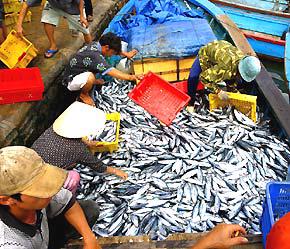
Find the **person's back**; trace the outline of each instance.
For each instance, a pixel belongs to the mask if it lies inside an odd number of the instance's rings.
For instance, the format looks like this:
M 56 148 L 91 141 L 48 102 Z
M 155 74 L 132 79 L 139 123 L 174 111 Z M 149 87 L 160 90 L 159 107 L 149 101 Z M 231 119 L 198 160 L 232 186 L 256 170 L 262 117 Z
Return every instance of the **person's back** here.
M 245 57 L 244 53 L 240 50 L 228 42 L 223 40 L 219 41 L 215 41 L 208 44 L 200 49 L 198 54 L 199 56 L 200 66 L 202 71 L 200 75 L 200 79 L 204 84 L 209 83 L 216 83 L 222 81 L 234 79 L 236 77 L 238 70 L 238 65 L 241 59 Z
M 108 72 L 114 68 L 107 63 L 104 57 L 101 53 L 101 45 L 97 42 L 93 42 L 90 44 L 86 45 L 79 50 L 71 59 L 69 63 L 65 69 L 63 75 L 63 85 L 67 87 L 69 82 L 73 80 L 76 75 L 86 72 L 91 72 L 95 74 L 99 73 L 104 75 Z M 69 88 L 70 91 L 75 89 Z
M 52 125 L 35 141 L 31 147 L 34 150 L 46 161 L 54 165 L 57 165 L 62 168 L 67 168 L 78 162 L 79 158 L 79 153 L 83 150 L 87 150 L 86 146 L 82 143 L 81 139 L 75 139 L 67 138 L 57 135 L 53 130 Z

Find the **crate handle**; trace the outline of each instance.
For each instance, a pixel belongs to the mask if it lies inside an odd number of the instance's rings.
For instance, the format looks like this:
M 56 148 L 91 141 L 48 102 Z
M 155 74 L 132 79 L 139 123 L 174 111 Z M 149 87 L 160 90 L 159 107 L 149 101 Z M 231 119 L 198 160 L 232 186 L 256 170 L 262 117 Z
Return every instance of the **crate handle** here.
M 26 56 L 26 52 L 21 53 L 23 54 L 18 58 L 18 61 L 21 61 L 23 58 L 24 57 Z

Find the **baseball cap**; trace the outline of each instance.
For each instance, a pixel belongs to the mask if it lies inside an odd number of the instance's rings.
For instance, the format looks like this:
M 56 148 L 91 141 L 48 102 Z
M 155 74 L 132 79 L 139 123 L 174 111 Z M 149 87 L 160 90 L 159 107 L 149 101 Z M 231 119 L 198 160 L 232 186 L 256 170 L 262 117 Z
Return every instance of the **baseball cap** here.
M 67 177 L 67 172 L 64 170 L 55 166 L 45 163 L 39 155 L 32 149 L 22 146 L 8 146 L 0 149 L 0 195 L 9 196 L 18 193 L 40 198 L 50 198 L 60 191 Z
M 250 82 L 254 80 L 260 72 L 261 70 L 261 64 L 259 60 L 259 59 L 254 56 L 246 56 L 240 61 L 238 65 L 238 69 L 242 78 L 247 82 Z
M 269 233 L 267 236 L 266 243 L 266 249 L 289 249 L 290 247 L 290 212 L 289 212 L 281 218 L 274 224 Z
M 53 130 L 59 135 L 63 137 L 70 138 L 81 138 L 86 136 L 93 135 L 98 136 L 104 130 L 106 121 L 106 115 L 103 111 L 92 106 L 81 102 L 75 101 L 57 118 L 53 124 Z

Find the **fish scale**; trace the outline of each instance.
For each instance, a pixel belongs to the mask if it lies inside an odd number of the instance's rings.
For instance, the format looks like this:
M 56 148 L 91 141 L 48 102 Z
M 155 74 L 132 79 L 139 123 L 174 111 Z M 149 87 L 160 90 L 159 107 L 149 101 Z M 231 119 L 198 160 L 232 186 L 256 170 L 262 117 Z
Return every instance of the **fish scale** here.
M 127 93 L 135 86 L 130 82 L 116 80 L 105 84 L 100 91 L 94 93 L 96 106 L 108 113 L 115 112 L 121 112 L 121 120 L 119 150 L 112 154 L 106 153 L 96 155 L 106 164 L 119 167 L 127 172 L 129 176 L 127 181 L 114 181 L 110 175 L 92 173 L 90 169 L 82 165 L 78 165 L 77 169 L 81 174 L 81 186 L 78 192 L 78 199 L 95 197 L 96 201 L 100 205 L 101 215 L 93 229 L 99 236 L 123 235 L 130 236 L 141 235 L 146 231 L 152 238 L 163 239 L 172 233 L 188 231 L 195 232 L 210 230 L 212 226 L 222 222 L 239 222 L 244 224 L 250 233 L 257 233 L 259 228 L 259 217 L 262 211 L 262 204 L 265 194 L 265 183 L 274 180 L 285 180 L 290 153 L 287 144 L 271 133 L 267 125 L 255 125 L 244 116 L 230 108 L 219 109 L 211 113 L 203 107 L 200 101 L 200 113 L 191 114 L 184 110 L 180 112 L 169 127 L 161 125 L 158 120 L 128 98 Z M 186 173 L 192 171 L 189 175 L 182 178 Z M 134 204 L 134 210 L 129 206 Z M 271 161 L 276 162 L 272 167 Z

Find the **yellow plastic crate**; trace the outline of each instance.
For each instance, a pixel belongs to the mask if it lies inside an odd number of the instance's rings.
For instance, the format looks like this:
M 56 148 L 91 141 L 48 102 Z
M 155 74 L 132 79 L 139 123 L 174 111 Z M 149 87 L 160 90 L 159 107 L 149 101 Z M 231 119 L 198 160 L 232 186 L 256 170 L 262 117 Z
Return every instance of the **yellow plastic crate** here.
M 31 22 L 32 12 L 30 11 L 28 11 L 23 21 L 23 23 L 30 22 Z M 17 20 L 19 15 L 20 14 L 17 14 Z
M 106 119 L 109 120 L 117 122 L 116 133 L 116 138 L 114 142 L 101 142 L 93 141 L 88 142 L 90 150 L 93 154 L 96 152 L 109 152 L 111 153 L 117 150 L 118 150 L 119 135 L 120 123 L 120 113 L 116 112 L 114 113 L 112 113 L 106 114 Z M 82 139 L 87 140 L 87 136 Z
M 238 110 L 249 117 L 250 118 L 255 122 L 256 122 L 256 104 L 257 96 L 249 95 L 244 94 L 227 92 L 229 98 L 227 101 L 221 100 L 219 99 L 217 94 L 209 94 L 209 98 L 210 110 L 211 111 L 220 107 L 230 106 L 229 105 L 233 106 Z
M 8 26 L 14 24 L 18 23 L 17 22 L 17 13 L 11 13 L 10 14 L 6 14 L 5 13 L 4 24 Z
M 9 33 L 13 30 L 15 29 L 15 24 L 11 24 L 13 25 L 6 25 L 7 34 L 8 33 Z
M 145 74 L 150 71 L 160 76 L 165 80 L 170 82 L 174 82 L 178 81 L 187 80 L 191 68 L 194 61 L 195 57 L 190 57 L 186 58 L 180 59 L 150 58 L 138 61 L 134 61 L 133 66 L 135 74 Z
M 6 13 L 10 13 L 17 12 L 17 14 L 20 10 L 22 5 L 23 4 L 17 1 L 14 2 L 6 3 L 4 3 L 4 12 Z
M 14 26 L 16 25 L 18 18 L 19 14 L 17 13 L 12 13 L 8 14 L 5 14 L 4 24 L 7 26 L 13 25 Z M 23 21 L 23 23 L 30 22 L 31 22 L 31 18 L 32 14 L 31 11 L 28 11 Z
M 14 68 L 26 68 L 30 61 L 37 56 L 37 50 L 30 41 L 29 41 L 24 37 L 20 37 L 15 34 L 17 34 L 15 30 L 12 30 L 9 34 L 6 39 L 0 46 L 0 59 L 5 65 L 11 69 Z

